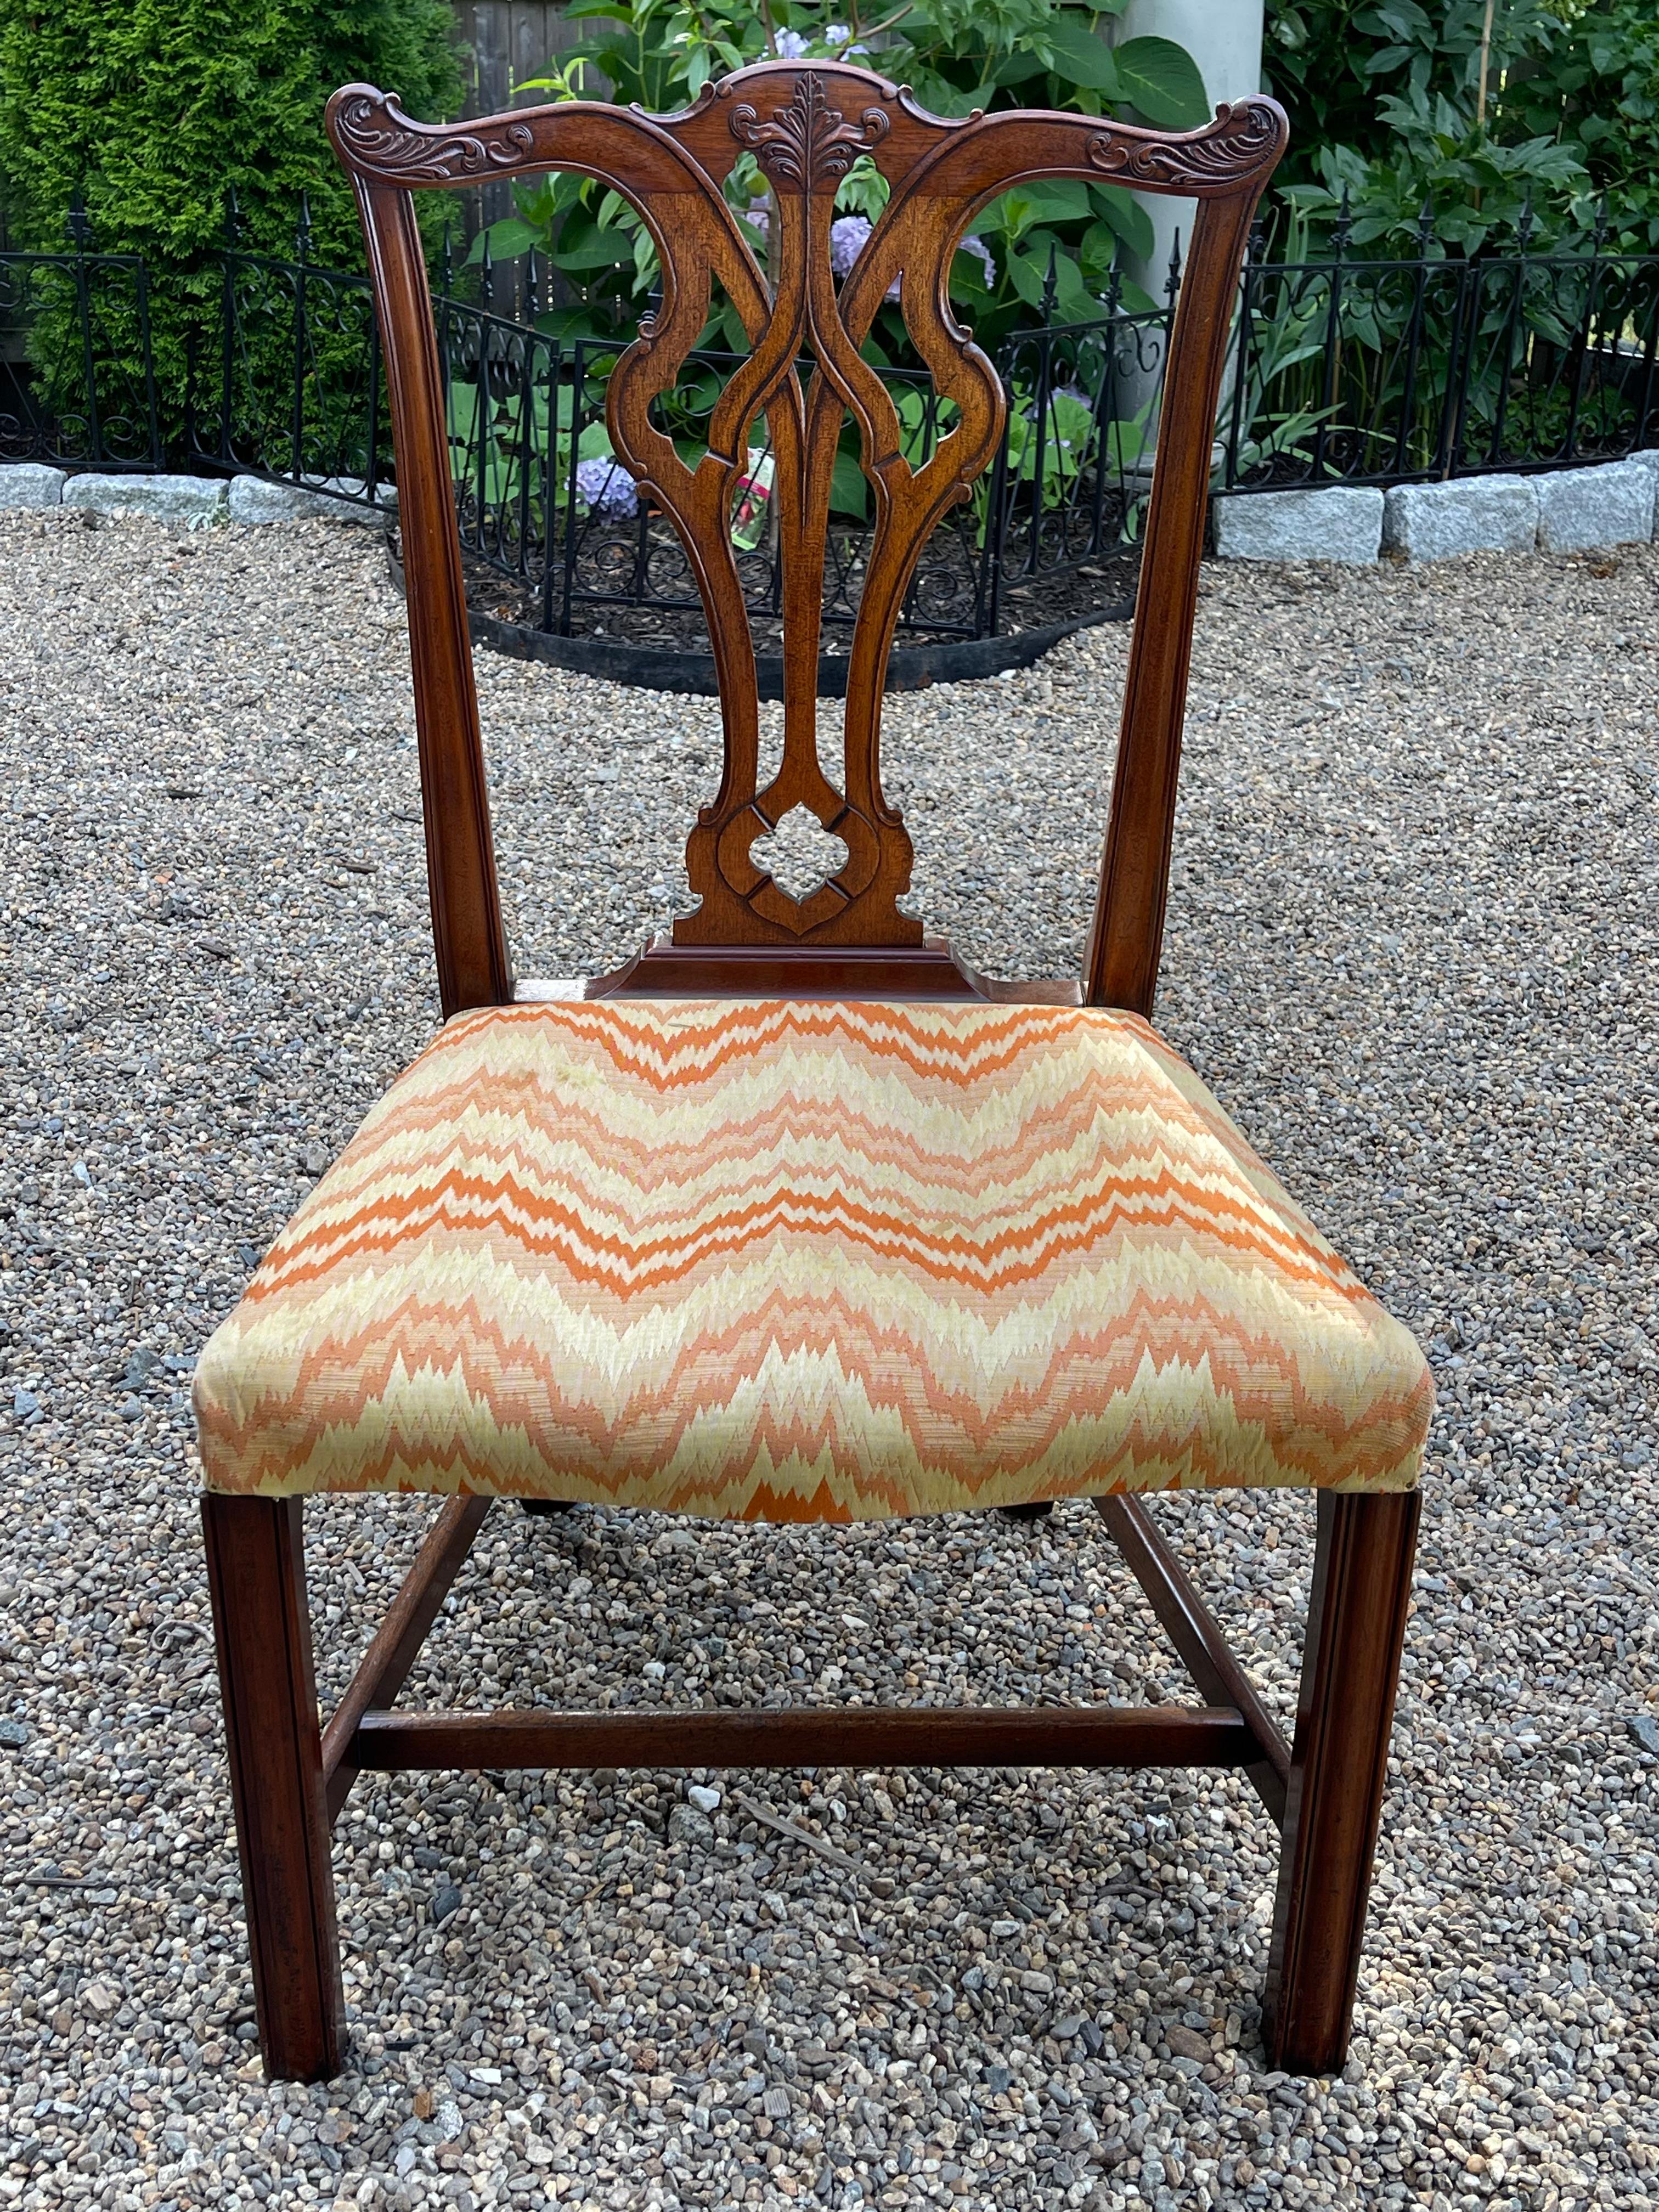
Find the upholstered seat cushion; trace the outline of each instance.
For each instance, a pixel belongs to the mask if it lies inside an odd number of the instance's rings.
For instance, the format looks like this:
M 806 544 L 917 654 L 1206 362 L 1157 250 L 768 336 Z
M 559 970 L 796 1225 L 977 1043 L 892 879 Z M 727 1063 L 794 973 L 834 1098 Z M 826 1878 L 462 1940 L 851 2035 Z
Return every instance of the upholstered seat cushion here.
M 385 1095 L 276 1242 L 198 1364 L 196 1403 L 207 1483 L 226 1492 L 466 1490 L 763 1520 L 866 1519 L 1173 1485 L 1405 1489 L 1415 1482 L 1433 1394 L 1423 1357 L 1290 1199 L 1189 1068 L 1139 1019 L 1104 1011 L 1002 1006 L 609 1001 L 489 1008 L 456 1018 Z

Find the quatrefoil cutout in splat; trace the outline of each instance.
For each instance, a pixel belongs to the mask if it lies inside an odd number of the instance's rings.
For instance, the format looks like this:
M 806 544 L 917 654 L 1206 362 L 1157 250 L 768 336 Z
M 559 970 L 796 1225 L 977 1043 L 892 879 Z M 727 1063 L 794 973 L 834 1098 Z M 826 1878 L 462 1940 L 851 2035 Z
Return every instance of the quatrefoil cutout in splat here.
M 808 808 L 799 804 L 785 814 L 771 832 L 755 840 L 749 850 L 753 865 L 767 872 L 779 889 L 796 902 L 802 903 L 838 874 L 848 861 L 848 848 L 841 838 L 827 830 Z

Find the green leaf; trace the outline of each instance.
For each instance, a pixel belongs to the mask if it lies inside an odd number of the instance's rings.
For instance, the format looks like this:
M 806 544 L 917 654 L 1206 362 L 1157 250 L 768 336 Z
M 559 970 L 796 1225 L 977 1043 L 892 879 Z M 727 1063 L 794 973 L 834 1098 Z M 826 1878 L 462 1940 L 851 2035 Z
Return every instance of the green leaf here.
M 1018 189 L 1026 206 L 1028 221 L 1087 221 L 1091 216 L 1090 187 L 1084 181 L 1066 179 L 1030 184 Z
M 1144 204 L 1126 190 L 1117 186 L 1090 186 L 1091 198 L 1103 218 L 1134 255 L 1148 260 L 1154 251 L 1154 234 L 1151 218 Z
M 1008 277 L 1020 297 L 1028 306 L 1042 308 L 1048 268 L 1047 251 L 1039 258 L 1027 247 L 1022 246 L 1009 254 L 1006 264 Z
M 1054 264 L 1056 320 L 1067 323 L 1092 321 L 1101 314 L 1101 302 L 1085 286 L 1077 261 L 1063 250 L 1056 255 Z
M 611 335 L 599 323 L 588 306 L 580 303 L 545 311 L 537 318 L 537 329 L 566 345 L 579 343 L 588 344 L 603 340 Z
M 950 275 L 950 291 L 952 298 L 970 305 L 982 305 L 992 297 L 992 290 L 988 283 L 984 267 L 978 257 L 958 247 L 953 257 Z
M 908 72 L 914 94 L 922 106 L 939 116 L 966 117 L 975 106 L 984 107 L 989 104 L 988 90 L 982 88 L 963 92 L 925 67 L 916 66 Z
M 1122 53 L 1135 46 L 1170 44 L 1167 41 L 1144 40 L 1130 41 L 1127 48 L 1110 49 L 1075 15 L 1061 15 L 1048 27 L 1046 36 L 1054 58 L 1054 73 L 1067 80 L 1099 91 L 1113 100 L 1136 98 L 1121 73 Z M 1171 48 L 1184 57 L 1184 49 Z
M 492 258 L 498 260 L 516 258 L 535 247 L 546 247 L 544 232 L 517 217 L 507 217 L 494 223 L 476 235 L 465 259 L 470 266 L 482 262 L 486 240 Z
M 567 247 L 562 236 L 553 257 L 558 267 L 564 270 L 588 270 L 613 267 L 633 260 L 633 241 L 630 236 L 619 229 L 609 228 L 596 231 L 581 242 Z
M 1211 111 L 1201 75 L 1187 50 L 1170 40 L 1152 36 L 1133 39 L 1113 50 L 1123 98 L 1127 100 L 1153 124 L 1166 129 L 1195 128 L 1208 119 Z
M 837 451 L 833 462 L 830 501 L 833 510 L 860 521 L 866 520 L 868 514 L 868 485 L 856 457 Z

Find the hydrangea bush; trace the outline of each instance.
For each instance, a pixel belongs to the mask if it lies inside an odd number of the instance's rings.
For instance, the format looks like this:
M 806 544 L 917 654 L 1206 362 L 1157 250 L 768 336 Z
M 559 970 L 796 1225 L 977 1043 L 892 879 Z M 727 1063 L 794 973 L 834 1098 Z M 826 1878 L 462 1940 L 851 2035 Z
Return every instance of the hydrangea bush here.
M 749 1 L 577 0 L 568 14 L 592 26 L 590 34 L 531 87 L 559 98 L 605 96 L 662 112 L 686 106 L 712 78 L 763 58 L 855 60 L 910 87 L 924 106 L 947 116 L 1017 106 L 1051 106 L 1188 128 L 1210 112 L 1199 70 L 1182 47 L 1156 37 L 1108 42 L 1122 0 L 1096 7 L 1053 0 L 911 0 L 866 26 L 848 0 L 830 10 L 787 0 L 757 11 Z M 1152 228 L 1140 204 L 1121 188 L 1076 182 L 1023 188 L 1003 196 L 983 212 L 954 260 L 951 293 L 985 345 L 1047 314 L 1060 322 L 1094 320 L 1112 288 L 1128 307 L 1152 306 L 1118 264 L 1123 253 L 1149 254 Z M 557 272 L 565 297 L 543 320 L 552 332 L 594 343 L 630 329 L 646 307 L 659 272 L 651 235 L 622 196 L 574 175 L 559 175 L 520 192 L 516 215 L 492 226 L 472 249 L 501 260 L 538 250 Z M 831 250 L 836 273 L 843 276 L 886 202 L 887 185 L 872 162 L 860 159 L 840 187 Z M 727 196 L 763 260 L 770 229 L 767 184 L 750 155 L 743 155 L 728 178 Z M 889 293 L 867 349 L 875 363 L 915 366 L 896 283 Z M 729 303 L 719 305 L 704 342 L 746 350 L 747 340 Z

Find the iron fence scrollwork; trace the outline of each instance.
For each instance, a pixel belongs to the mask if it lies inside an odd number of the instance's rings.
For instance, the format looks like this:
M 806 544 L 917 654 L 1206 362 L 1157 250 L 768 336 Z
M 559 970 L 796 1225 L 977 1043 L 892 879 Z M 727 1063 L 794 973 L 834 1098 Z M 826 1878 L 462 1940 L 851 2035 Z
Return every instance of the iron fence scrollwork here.
M 60 468 L 110 471 L 159 469 L 164 459 L 152 354 L 149 271 L 140 257 L 96 251 L 88 216 L 78 196 L 66 219 L 64 250 L 46 252 L 15 250 L 0 228 L 0 461 L 40 461 Z

